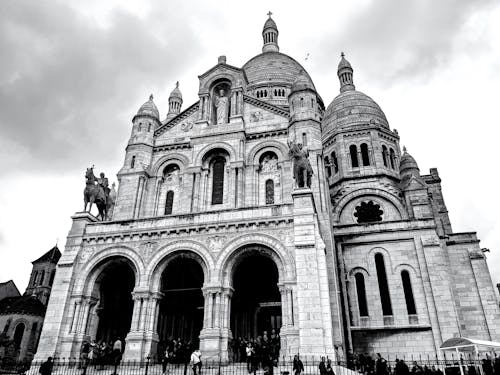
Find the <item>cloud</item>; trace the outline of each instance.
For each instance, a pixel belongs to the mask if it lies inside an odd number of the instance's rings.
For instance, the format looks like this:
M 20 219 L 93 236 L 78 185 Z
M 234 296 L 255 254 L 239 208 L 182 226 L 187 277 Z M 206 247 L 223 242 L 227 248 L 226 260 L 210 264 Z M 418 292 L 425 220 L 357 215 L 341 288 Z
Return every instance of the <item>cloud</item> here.
M 359 11 L 351 17 L 344 27 L 324 36 L 317 41 L 318 45 L 335 46 L 335 49 L 323 48 L 320 52 L 322 65 L 318 68 L 323 72 L 331 72 L 332 68 L 331 61 L 338 61 L 339 48 L 345 49 L 355 66 L 362 66 L 365 73 L 370 76 L 371 80 L 383 86 L 390 85 L 402 79 L 422 80 L 428 78 L 444 66 L 458 53 L 471 53 L 485 47 L 488 43 L 482 40 L 480 32 L 476 34 L 465 33 L 468 23 L 474 17 L 484 17 L 493 6 L 499 5 L 495 0 L 470 1 L 466 0 L 448 0 L 438 1 L 428 0 L 414 1 L 378 0 L 370 2 L 366 7 L 359 7 Z
M 13 1 L 4 4 L 0 13 L 0 50 L 9 52 L 0 61 L 0 131 L 2 135 L 0 157 L 17 154 L 16 161 L 1 170 L 0 175 L 19 168 L 40 171 L 57 169 L 68 170 L 85 159 L 104 159 L 109 156 L 110 148 L 122 146 L 130 131 L 131 106 L 139 107 L 147 98 L 151 91 L 161 91 L 170 81 L 172 76 L 187 68 L 198 46 L 196 33 L 178 18 L 171 18 L 167 23 L 161 18 L 166 15 L 161 11 L 148 15 L 148 23 L 138 16 L 122 10 L 113 10 L 105 28 L 62 3 L 43 1 Z

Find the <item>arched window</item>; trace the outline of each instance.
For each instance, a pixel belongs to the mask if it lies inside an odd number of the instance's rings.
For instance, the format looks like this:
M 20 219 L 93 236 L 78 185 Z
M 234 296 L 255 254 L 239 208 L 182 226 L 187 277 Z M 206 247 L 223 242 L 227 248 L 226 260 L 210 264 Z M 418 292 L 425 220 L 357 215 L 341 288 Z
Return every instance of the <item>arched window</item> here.
M 275 88 L 274 92 L 274 96 L 278 96 L 278 92 Z
M 349 148 L 351 160 L 351 164 L 353 168 L 355 168 L 359 167 L 358 157 L 357 146 L 355 145 L 351 145 Z
M 385 267 L 384 259 L 382 253 L 377 253 L 375 256 L 375 262 L 376 268 L 379 287 L 380 296 L 381 300 L 382 310 L 384 316 L 392 316 L 392 309 L 387 278 Z
M 136 156 L 134 156 L 136 155 L 132 156 L 130 167 L 132 170 L 135 166 L 135 162 Z
M 164 213 L 165 215 L 169 215 L 172 214 L 173 205 L 174 199 L 174 192 L 171 190 L 170 189 L 167 193 L 166 198 L 165 209 Z
M 357 296 L 359 310 L 359 314 L 361 317 L 365 317 L 369 315 L 368 312 L 367 302 L 366 297 L 366 291 L 364 278 L 363 274 L 359 273 L 355 273 L 355 277 Z
M 354 215 L 357 219 L 357 223 L 370 223 L 375 222 L 382 221 L 383 210 L 381 210 L 380 205 L 375 203 L 371 200 L 367 202 L 362 202 L 357 207 L 356 205 Z
M 415 315 L 417 314 L 416 309 L 412 287 L 410 278 L 409 273 L 407 270 L 402 270 L 401 275 L 402 281 L 406 304 L 408 314 L 411 315 Z
M 225 159 L 221 157 L 217 157 L 213 163 L 212 170 L 212 205 L 218 204 L 222 204 L 223 202 L 224 175 L 225 165 Z
M 25 327 L 24 323 L 20 323 L 16 326 L 14 334 L 14 342 L 16 349 L 19 349 L 21 346 L 22 341 L 25 329 Z
M 382 154 L 384 166 L 387 167 L 388 165 L 388 153 L 387 148 L 384 144 L 382 147 Z
M 370 164 L 370 160 L 369 156 L 368 147 L 366 143 L 364 143 L 360 145 L 362 160 L 363 166 L 369 166 Z
M 265 198 L 266 204 L 274 204 L 274 182 L 272 179 L 268 179 L 265 183 Z
M 328 157 L 327 155 L 325 158 L 325 167 L 327 174 L 328 177 L 330 177 L 332 176 L 332 172 L 329 158 Z
M 40 274 L 39 285 L 43 285 L 44 284 L 45 272 L 43 269 Z
M 53 286 L 52 285 L 54 281 L 56 271 L 54 269 L 51 273 L 51 274 L 49 282 L 49 286 Z
M 337 159 L 335 151 L 331 153 L 331 157 L 332 159 L 331 161 L 333 165 L 333 169 L 335 174 L 339 172 L 338 162 Z
M 32 284 L 33 286 L 36 285 L 37 281 L 38 273 L 37 271 L 34 271 L 32 279 Z
M 392 169 L 395 169 L 395 153 L 393 149 L 391 147 L 390 152 L 390 164 Z

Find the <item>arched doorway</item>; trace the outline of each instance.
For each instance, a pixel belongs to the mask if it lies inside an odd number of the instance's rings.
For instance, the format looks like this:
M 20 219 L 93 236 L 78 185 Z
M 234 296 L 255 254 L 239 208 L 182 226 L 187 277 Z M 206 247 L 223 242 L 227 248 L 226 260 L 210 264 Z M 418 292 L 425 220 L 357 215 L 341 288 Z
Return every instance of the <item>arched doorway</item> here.
M 170 260 L 162 274 L 161 281 L 161 291 L 163 298 L 160 303 L 157 331 L 159 337 L 158 354 L 160 358 L 165 355 L 165 351 L 175 352 L 176 359 L 180 360 L 188 354 L 191 348 L 198 347 L 200 331 L 203 327 L 204 299 L 201 289 L 204 281 L 203 269 L 198 261 L 188 256 L 181 255 Z M 181 346 L 181 351 L 177 350 Z
M 132 294 L 135 284 L 135 275 L 131 266 L 127 260 L 123 258 L 116 258 L 108 262 L 97 279 L 96 284 L 99 294 L 99 305 L 96 311 L 99 318 L 96 336 L 96 341 L 111 342 L 119 338 L 123 341 L 130 330 L 133 310 L 133 303 Z
M 234 291 L 231 303 L 231 331 L 235 340 L 247 340 L 255 339 L 259 336 L 263 336 L 265 331 L 269 338 L 272 331 L 278 334 L 282 324 L 281 295 L 278 287 L 279 275 L 277 267 L 272 259 L 260 253 L 251 251 L 243 256 L 241 260 L 235 267 L 233 273 L 233 285 Z

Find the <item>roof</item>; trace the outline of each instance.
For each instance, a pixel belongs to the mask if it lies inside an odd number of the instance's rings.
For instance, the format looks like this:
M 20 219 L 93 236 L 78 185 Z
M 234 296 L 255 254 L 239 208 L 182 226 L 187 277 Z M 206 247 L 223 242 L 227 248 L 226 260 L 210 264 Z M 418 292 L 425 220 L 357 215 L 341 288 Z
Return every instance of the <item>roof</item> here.
M 37 297 L 32 295 L 33 296 L 7 297 L 0 301 L 0 315 L 15 314 L 22 314 L 31 315 L 44 316 L 46 308 L 42 303 Z
M 298 75 L 302 73 L 314 89 L 314 86 L 312 80 L 301 64 L 289 56 L 279 52 L 264 52 L 250 59 L 242 68 L 245 72 L 248 80 L 249 85 L 254 85 L 283 84 L 286 86 L 291 87 Z
M 155 119 L 159 120 L 159 112 L 154 102 L 153 101 L 153 95 L 151 94 L 148 101 L 145 102 L 139 109 L 136 115 L 137 116 L 149 116 Z
M 57 264 L 61 256 L 61 253 L 56 244 L 54 247 L 44 254 L 39 258 L 32 262 L 32 264 L 46 262 L 50 262 L 54 264 Z
M 5 282 L 0 283 L 0 300 L 1 300 L 8 297 L 17 297 L 21 295 L 17 287 L 13 281 L 14 280 L 10 280 Z
M 277 26 L 274 20 L 269 16 L 269 17 L 266 21 L 264 25 L 263 30 L 265 30 L 269 28 L 273 28 L 276 29 L 277 32 Z
M 459 349 L 465 350 L 475 348 L 479 350 L 487 350 L 491 348 L 500 348 L 500 342 L 487 341 L 485 340 L 471 339 L 463 337 L 457 337 L 455 338 L 451 338 L 445 341 L 440 347 L 441 350 L 455 350 Z

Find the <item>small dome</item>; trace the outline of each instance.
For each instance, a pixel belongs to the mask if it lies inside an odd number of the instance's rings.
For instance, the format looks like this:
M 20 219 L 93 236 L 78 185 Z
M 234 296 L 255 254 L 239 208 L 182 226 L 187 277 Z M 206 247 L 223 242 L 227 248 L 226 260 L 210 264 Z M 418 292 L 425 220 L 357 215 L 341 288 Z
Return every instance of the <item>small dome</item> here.
M 313 85 L 311 81 L 306 76 L 301 73 L 301 74 L 298 75 L 296 79 L 293 83 L 291 89 L 291 93 L 299 91 L 308 90 L 315 90 Z
M 159 120 L 159 112 L 154 102 L 153 101 L 153 95 L 151 94 L 148 101 L 143 104 L 139 109 L 136 116 L 140 116 L 141 115 L 145 116 L 149 116 Z
M 351 65 L 347 59 L 345 59 L 345 55 L 342 51 L 341 55 L 341 59 L 338 66 L 338 71 L 340 71 L 343 69 L 351 69 L 352 71 L 352 67 Z
M 378 104 L 371 98 L 362 92 L 354 90 L 349 90 L 341 93 L 336 97 L 328 107 L 325 113 L 323 123 L 323 131 L 324 135 L 328 134 L 336 129 L 345 128 L 358 125 L 372 124 L 374 123 L 389 129 L 388 122 L 384 113 Z
M 277 32 L 277 26 L 274 20 L 273 20 L 270 15 L 269 17 L 266 21 L 264 25 L 263 30 L 270 28 L 276 29 Z
M 169 98 L 178 98 L 182 100 L 182 94 L 179 88 L 179 83 L 177 80 L 176 85 L 176 86 L 170 94 Z
M 414 174 L 419 175 L 420 170 L 416 161 L 407 151 L 405 147 L 403 149 L 404 152 L 402 156 L 401 156 L 399 168 L 400 174 L 403 175 Z

